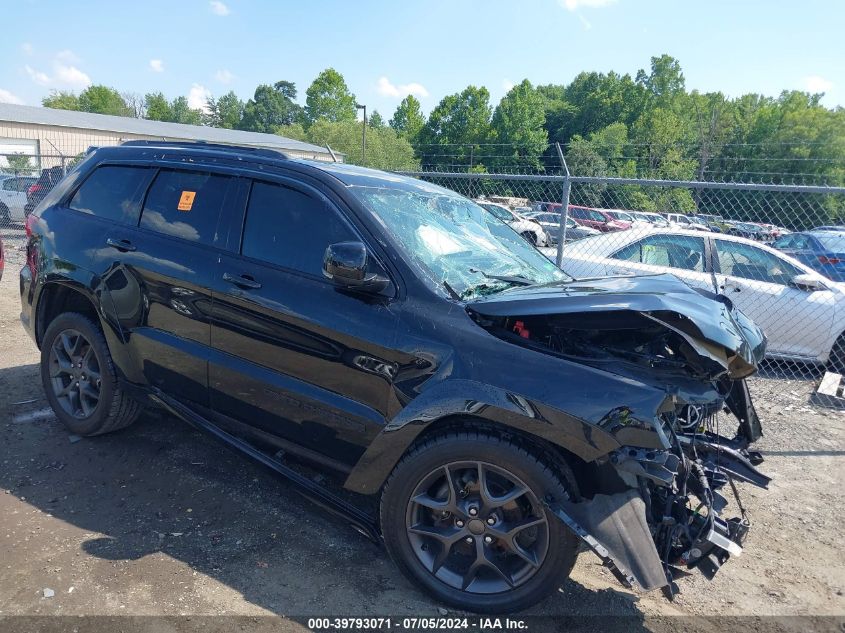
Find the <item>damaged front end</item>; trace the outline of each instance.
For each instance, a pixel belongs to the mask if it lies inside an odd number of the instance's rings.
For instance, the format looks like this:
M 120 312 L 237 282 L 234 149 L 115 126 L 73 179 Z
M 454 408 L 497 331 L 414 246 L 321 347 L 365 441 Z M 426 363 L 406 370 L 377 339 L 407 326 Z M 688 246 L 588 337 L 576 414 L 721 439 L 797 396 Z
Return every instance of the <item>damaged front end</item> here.
M 519 289 L 468 304 L 468 311 L 478 324 L 503 340 L 631 379 L 632 389 L 659 389 L 667 395 L 648 421 L 619 406 L 594 423 L 615 437 L 621 446 L 588 465 L 589 479 L 582 499 L 550 499 L 548 507 L 592 549 L 625 585 L 649 590 L 661 588 L 670 599 L 678 589 L 675 580 L 695 568 L 710 579 L 731 556 L 739 556 L 750 522 L 735 485 L 738 481 L 766 488 L 770 480 L 756 468 L 764 459 L 750 447 L 763 433 L 744 378 L 753 373 L 765 350 L 765 339 L 759 329 L 722 297 L 691 289 L 671 276 L 593 280 Z M 734 497 L 737 516 L 727 517 L 728 497 Z

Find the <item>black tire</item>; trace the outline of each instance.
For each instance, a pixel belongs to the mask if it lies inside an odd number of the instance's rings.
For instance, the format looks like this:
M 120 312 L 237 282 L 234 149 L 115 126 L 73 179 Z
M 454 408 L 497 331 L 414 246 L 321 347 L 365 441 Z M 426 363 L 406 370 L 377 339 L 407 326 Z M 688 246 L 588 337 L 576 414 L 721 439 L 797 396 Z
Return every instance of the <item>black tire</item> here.
M 828 370 L 841 375 L 845 375 L 845 332 L 843 332 L 837 339 L 831 350 L 827 366 Z
M 527 240 L 531 244 L 537 247 L 537 236 L 533 233 L 529 231 L 524 231 L 526 232 L 521 233 L 522 237 Z
M 92 436 L 115 431 L 128 426 L 136 420 L 142 408 L 139 402 L 128 395 L 120 386 L 107 344 L 101 330 L 87 317 L 78 313 L 68 312 L 59 315 L 47 327 L 41 346 L 41 373 L 42 383 L 49 402 L 58 419 L 73 433 L 82 436 Z M 74 348 L 85 352 L 85 367 L 93 367 L 88 375 L 80 374 L 84 369 L 71 362 L 71 370 L 60 366 L 60 357 L 53 351 L 55 345 L 64 348 L 67 340 L 74 341 Z M 81 383 L 89 388 L 90 394 L 97 393 L 96 401 L 78 388 Z M 73 406 L 73 397 L 61 394 L 68 389 L 76 393 L 77 406 Z M 82 363 L 80 356 L 67 353 L 63 358 L 76 358 Z M 78 386 L 75 390 L 72 385 L 73 381 Z
M 10 227 L 12 224 L 11 214 L 9 209 L 4 204 L 0 204 L 0 226 Z
M 482 613 L 512 613 L 536 604 L 556 589 L 572 570 L 579 550 L 579 539 L 542 504 L 544 499 L 578 498 L 577 488 L 570 469 L 559 460 L 551 467 L 551 460 L 544 460 L 516 443 L 479 432 L 453 432 L 425 440 L 413 448 L 394 469 L 383 490 L 380 512 L 381 528 L 388 552 L 403 574 L 438 600 L 463 610 Z M 545 521 L 528 533 L 530 552 L 533 564 L 525 564 L 510 546 L 495 537 L 495 526 L 488 533 L 486 524 L 496 520 L 482 501 L 479 509 L 475 507 L 473 484 L 462 468 L 466 463 L 479 463 L 482 470 L 490 468 L 484 478 L 489 493 L 492 481 L 504 471 L 518 484 L 529 491 L 513 503 L 516 510 L 531 507 L 527 517 L 517 517 L 516 523 L 529 524 L 533 517 Z M 428 511 L 429 496 L 418 492 L 439 470 L 462 478 L 464 488 L 448 499 L 471 504 L 463 508 L 474 515 L 441 511 L 434 520 L 436 529 L 446 529 L 454 543 L 443 547 L 439 535 L 430 545 L 418 522 L 420 506 L 417 500 L 425 496 L 422 511 Z M 467 575 L 452 568 L 467 560 L 470 568 L 493 557 L 495 565 L 475 567 L 489 573 L 486 579 L 480 570 L 467 585 Z M 494 582 L 498 577 L 494 571 L 518 569 L 512 574 L 500 574 L 502 579 L 510 577 L 504 590 L 497 590 Z M 530 569 L 515 583 L 520 563 Z M 515 524 L 502 517 L 501 530 Z M 460 580 L 465 587 L 457 587 L 452 578 Z M 506 491 L 495 500 L 503 499 L 510 494 Z

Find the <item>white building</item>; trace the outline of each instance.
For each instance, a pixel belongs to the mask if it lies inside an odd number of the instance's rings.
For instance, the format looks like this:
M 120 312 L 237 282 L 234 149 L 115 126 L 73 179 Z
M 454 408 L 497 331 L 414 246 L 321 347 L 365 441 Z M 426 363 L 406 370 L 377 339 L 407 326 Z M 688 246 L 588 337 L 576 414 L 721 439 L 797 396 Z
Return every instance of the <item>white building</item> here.
M 34 171 L 48 167 L 65 165 L 92 146 L 115 145 L 128 140 L 152 140 L 203 141 L 223 144 L 262 147 L 279 150 L 292 157 L 329 161 L 334 160 L 327 148 L 271 134 L 198 126 L 39 107 L 0 103 L 0 168 L 8 167 L 8 155 L 23 154 L 30 157 L 29 167 Z

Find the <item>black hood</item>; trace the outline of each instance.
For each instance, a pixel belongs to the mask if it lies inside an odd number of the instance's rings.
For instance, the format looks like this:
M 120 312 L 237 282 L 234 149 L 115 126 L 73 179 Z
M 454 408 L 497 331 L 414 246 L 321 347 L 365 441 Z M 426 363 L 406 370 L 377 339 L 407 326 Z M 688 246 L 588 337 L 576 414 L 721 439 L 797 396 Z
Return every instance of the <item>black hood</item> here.
M 599 278 L 514 288 L 470 302 L 467 309 L 487 317 L 522 317 L 544 315 L 584 314 L 586 319 L 590 313 L 632 312 L 658 322 L 682 335 L 700 354 L 720 363 L 732 378 L 742 378 L 754 372 L 765 353 L 766 339 L 760 329 L 734 306 L 726 297 L 690 287 L 672 274 Z

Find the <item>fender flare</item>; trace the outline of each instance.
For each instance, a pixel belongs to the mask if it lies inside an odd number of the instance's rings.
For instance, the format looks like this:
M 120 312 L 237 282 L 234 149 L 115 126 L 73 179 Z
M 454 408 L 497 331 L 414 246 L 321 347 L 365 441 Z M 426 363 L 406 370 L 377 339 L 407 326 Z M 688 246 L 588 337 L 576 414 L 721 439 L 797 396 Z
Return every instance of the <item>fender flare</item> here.
M 585 461 L 592 461 L 611 452 L 620 446 L 614 437 L 604 430 L 562 411 L 512 392 L 470 380 L 456 379 L 443 382 L 424 392 L 411 402 L 381 430 L 358 461 L 344 483 L 346 489 L 363 494 L 373 494 L 379 491 L 397 463 L 421 433 L 444 420 L 459 417 L 491 422 L 519 433 L 530 435 L 564 448 Z

